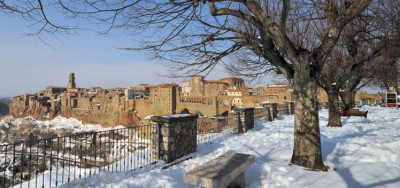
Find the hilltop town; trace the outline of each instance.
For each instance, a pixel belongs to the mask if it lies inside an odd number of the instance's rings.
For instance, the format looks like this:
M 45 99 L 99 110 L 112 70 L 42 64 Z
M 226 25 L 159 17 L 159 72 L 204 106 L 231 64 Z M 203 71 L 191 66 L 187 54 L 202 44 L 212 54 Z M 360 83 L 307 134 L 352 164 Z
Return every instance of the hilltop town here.
M 88 88 L 80 88 L 76 87 L 75 77 L 74 73 L 70 73 L 68 83 L 66 87 L 54 86 L 49 86 L 45 90 L 32 94 L 27 94 L 13 98 L 10 104 L 10 114 L 17 117 L 32 116 L 38 119 L 51 119 L 57 116 L 70 117 L 74 117 L 86 123 L 93 123 L 113 127 L 117 125 L 131 126 L 136 125 L 142 125 L 148 123 L 148 116 L 155 115 L 164 115 L 175 114 L 189 111 L 190 113 L 208 116 L 216 116 L 225 115 L 235 107 L 258 107 L 270 103 L 284 104 L 292 101 L 292 89 L 288 83 L 280 83 L 254 88 L 247 86 L 242 78 L 234 77 L 229 77 L 216 80 L 205 80 L 204 76 L 198 75 L 191 76 L 189 80 L 183 81 L 181 86 L 175 83 L 163 83 L 158 85 L 140 84 L 135 87 L 109 89 L 105 89 L 97 87 Z M 357 105 L 375 105 L 380 103 L 382 98 L 377 94 L 368 94 L 362 90 L 356 93 L 356 101 Z M 325 107 L 328 100 L 325 92 L 321 88 L 318 91 L 318 99 L 321 108 Z

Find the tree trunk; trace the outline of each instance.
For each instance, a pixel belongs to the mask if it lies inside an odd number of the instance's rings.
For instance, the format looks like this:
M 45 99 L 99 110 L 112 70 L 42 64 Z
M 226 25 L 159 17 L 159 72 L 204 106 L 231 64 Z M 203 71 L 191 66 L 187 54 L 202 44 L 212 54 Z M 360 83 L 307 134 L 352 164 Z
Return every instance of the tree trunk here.
M 328 106 L 329 112 L 328 127 L 342 127 L 340 114 L 339 109 L 339 104 L 338 99 L 339 95 L 338 91 L 331 90 L 327 90 L 328 98 L 328 102 L 329 108 Z
M 310 76 L 309 62 L 303 62 L 299 64 L 299 69 L 295 73 L 292 81 L 295 106 L 294 125 L 294 145 L 291 163 L 297 165 L 313 169 L 326 171 L 328 168 L 323 163 L 320 137 L 319 120 L 318 110 L 317 87 L 316 82 Z
M 346 110 L 356 107 L 355 106 L 355 92 L 349 91 L 351 92 L 349 92 L 346 91 L 341 93 L 342 105 L 345 111 Z

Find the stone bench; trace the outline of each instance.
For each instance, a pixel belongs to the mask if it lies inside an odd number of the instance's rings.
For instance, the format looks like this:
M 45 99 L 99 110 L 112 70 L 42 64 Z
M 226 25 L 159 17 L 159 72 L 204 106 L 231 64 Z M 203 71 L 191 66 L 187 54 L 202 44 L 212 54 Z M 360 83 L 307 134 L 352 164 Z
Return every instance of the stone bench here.
M 196 185 L 203 187 L 210 188 L 235 187 L 245 187 L 245 172 L 248 167 L 255 162 L 255 155 L 250 155 L 244 154 L 231 152 L 227 152 L 207 162 L 196 168 L 189 171 L 184 174 L 184 181 L 189 184 Z

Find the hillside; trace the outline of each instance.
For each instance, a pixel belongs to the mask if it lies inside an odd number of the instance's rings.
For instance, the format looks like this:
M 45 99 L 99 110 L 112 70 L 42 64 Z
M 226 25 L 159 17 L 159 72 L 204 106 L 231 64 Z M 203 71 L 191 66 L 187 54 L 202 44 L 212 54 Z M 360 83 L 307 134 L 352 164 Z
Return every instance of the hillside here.
M 5 104 L 2 102 L 0 102 L 0 117 L 9 113 L 9 106 Z
M 4 97 L 6 98 L 0 98 L 0 102 L 5 104 L 9 106 L 10 102 L 11 102 L 11 98 Z

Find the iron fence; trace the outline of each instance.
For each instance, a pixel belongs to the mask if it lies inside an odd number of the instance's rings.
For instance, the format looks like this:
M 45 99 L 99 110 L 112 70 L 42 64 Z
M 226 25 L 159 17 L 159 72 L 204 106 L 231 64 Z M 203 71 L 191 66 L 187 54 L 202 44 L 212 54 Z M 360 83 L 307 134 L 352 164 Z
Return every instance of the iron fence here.
M 233 129 L 235 128 L 229 128 L 217 133 L 211 133 L 203 135 L 198 135 L 197 138 L 197 143 L 205 143 L 213 141 L 217 139 L 225 139 L 233 134 Z
M 151 149 L 154 144 L 159 144 L 152 141 L 155 135 L 153 134 L 154 130 L 157 126 L 147 125 L 146 126 L 122 128 L 105 131 L 81 133 L 73 135 L 46 139 L 39 139 L 31 133 L 27 141 L 4 145 L 0 145 L 0 187 L 52 187 L 61 185 L 77 179 L 85 178 L 103 171 L 109 171 L 113 172 L 122 171 L 131 171 L 156 162 L 159 157 L 153 154 L 159 152 L 152 152 Z

